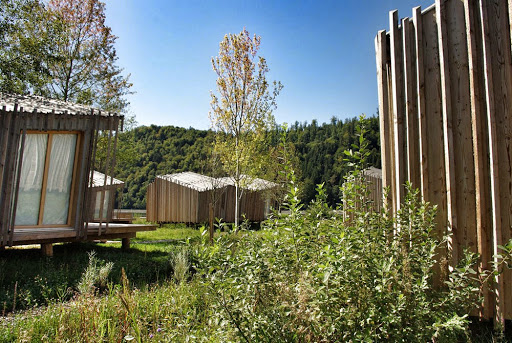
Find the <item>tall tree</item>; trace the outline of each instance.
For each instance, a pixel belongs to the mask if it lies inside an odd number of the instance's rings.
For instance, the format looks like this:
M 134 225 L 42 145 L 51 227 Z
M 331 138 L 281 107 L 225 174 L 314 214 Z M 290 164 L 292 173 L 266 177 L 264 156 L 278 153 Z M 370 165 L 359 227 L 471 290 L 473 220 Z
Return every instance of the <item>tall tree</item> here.
M 240 190 L 243 182 L 247 182 L 256 174 L 255 170 L 265 162 L 264 155 L 264 133 L 274 122 L 272 112 L 276 107 L 276 98 L 282 88 L 281 82 L 274 82 L 272 90 L 266 79 L 266 74 L 269 70 L 265 58 L 257 55 L 260 47 L 261 38 L 255 35 L 252 37 L 246 29 L 237 34 L 227 34 L 221 42 L 218 56 L 212 59 L 213 68 L 217 75 L 217 94 L 211 93 L 211 104 L 210 119 L 213 127 L 218 133 L 214 148 L 221 158 L 225 171 L 234 180 L 236 196 L 235 207 L 235 226 L 238 226 L 239 216 L 239 201 L 242 193 Z
M 44 4 L 37 0 L 0 0 L 0 91 L 8 93 L 28 93 L 48 82 L 49 77 L 48 64 L 56 60 L 54 49 L 54 40 L 57 28 L 54 22 L 48 21 Z
M 52 97 L 86 104 L 95 105 L 105 110 L 123 112 L 127 107 L 128 103 L 124 96 L 130 93 L 131 84 L 128 76 L 121 75 L 123 70 L 116 65 L 118 59 L 114 45 L 117 38 L 105 22 L 105 4 L 98 0 L 50 0 L 48 4 L 48 12 L 50 21 L 62 24 L 57 43 L 58 54 L 60 58 L 57 63 L 50 66 L 51 82 L 46 85 L 44 91 Z
M 118 59 L 114 45 L 117 38 L 105 22 L 105 4 L 98 0 L 50 0 L 46 3 L 42 0 L 0 0 L 0 90 L 5 92 L 24 93 L 32 93 L 58 99 L 92 105 L 107 111 L 126 113 L 129 104 L 126 98 L 132 86 L 128 76 L 123 76 L 123 70 L 116 64 Z

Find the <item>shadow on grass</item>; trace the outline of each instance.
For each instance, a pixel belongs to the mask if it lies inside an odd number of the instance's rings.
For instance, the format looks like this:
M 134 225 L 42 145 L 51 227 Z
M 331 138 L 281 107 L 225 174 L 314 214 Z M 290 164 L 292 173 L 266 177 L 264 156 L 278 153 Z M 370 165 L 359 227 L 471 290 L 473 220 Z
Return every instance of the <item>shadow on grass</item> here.
M 169 258 L 170 252 L 178 246 L 171 243 L 153 245 L 135 244 L 132 249 L 125 251 L 121 250 L 120 244 L 98 244 L 86 242 L 88 243 L 74 243 L 54 245 L 54 257 L 43 257 L 39 249 L 35 248 L 21 249 L 8 249 L 0 252 L 0 315 L 14 310 L 23 309 L 46 304 L 53 301 L 64 301 L 72 298 L 82 274 L 88 265 L 90 251 L 96 251 L 96 257 L 104 263 L 113 262 L 114 266 L 109 278 L 113 284 L 120 284 L 121 271 L 123 267 L 131 284 L 139 288 L 143 288 L 150 284 L 168 279 L 173 274 Z

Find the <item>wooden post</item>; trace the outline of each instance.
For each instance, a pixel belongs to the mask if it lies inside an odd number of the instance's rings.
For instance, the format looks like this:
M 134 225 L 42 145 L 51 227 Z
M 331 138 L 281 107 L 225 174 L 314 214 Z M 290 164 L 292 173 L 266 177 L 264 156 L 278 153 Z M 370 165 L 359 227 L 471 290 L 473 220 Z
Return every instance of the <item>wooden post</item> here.
M 51 243 L 42 243 L 41 246 L 41 251 L 44 256 L 48 257 L 52 257 L 53 255 L 53 244 Z
M 130 248 L 130 238 L 122 238 L 122 250 L 125 251 L 129 250 Z

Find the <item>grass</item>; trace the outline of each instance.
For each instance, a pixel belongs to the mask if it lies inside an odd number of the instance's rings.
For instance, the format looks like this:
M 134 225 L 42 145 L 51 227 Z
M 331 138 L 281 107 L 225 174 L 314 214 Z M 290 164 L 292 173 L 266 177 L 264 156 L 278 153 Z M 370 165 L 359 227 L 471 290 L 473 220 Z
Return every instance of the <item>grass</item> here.
M 235 328 L 228 320 L 223 319 L 218 314 L 219 293 L 200 277 L 188 273 L 187 249 L 193 249 L 201 240 L 200 230 L 181 225 L 165 225 L 152 232 L 141 232 L 133 242 L 131 251 L 122 251 L 120 243 L 101 243 L 59 244 L 54 247 L 54 258 L 41 257 L 39 249 L 8 249 L 0 253 L 0 316 L 0 342 L 64 342 L 68 341 L 93 342 L 155 341 L 232 342 L 242 341 Z M 100 264 L 114 262 L 109 284 L 103 293 L 77 293 L 77 286 L 88 265 L 90 251 L 94 251 Z M 485 342 L 512 341 L 510 335 L 499 341 L 488 324 L 476 322 L 472 326 L 472 342 Z M 262 232 L 246 231 L 235 234 L 222 232 L 230 239 L 237 240 L 244 235 L 261 236 Z M 512 331 L 507 327 L 507 335 Z
M 38 247 L 20 248 L 10 248 L 0 252 L 0 315 L 16 310 L 28 309 L 35 306 L 46 305 L 53 301 L 61 301 L 71 299 L 83 272 L 87 267 L 89 260 L 88 253 L 95 250 L 98 260 L 114 263 L 110 279 L 118 283 L 122 275 L 120 270 L 124 269 L 128 278 L 133 282 L 136 287 L 142 287 L 168 279 L 172 273 L 170 262 L 170 254 L 186 244 L 187 239 L 197 242 L 200 238 L 199 230 L 181 225 L 165 225 L 154 231 L 137 233 L 137 238 L 133 239 L 132 248 L 128 251 L 121 251 L 121 242 L 107 243 L 78 243 L 58 244 L 54 245 L 54 254 L 52 258 L 42 257 Z

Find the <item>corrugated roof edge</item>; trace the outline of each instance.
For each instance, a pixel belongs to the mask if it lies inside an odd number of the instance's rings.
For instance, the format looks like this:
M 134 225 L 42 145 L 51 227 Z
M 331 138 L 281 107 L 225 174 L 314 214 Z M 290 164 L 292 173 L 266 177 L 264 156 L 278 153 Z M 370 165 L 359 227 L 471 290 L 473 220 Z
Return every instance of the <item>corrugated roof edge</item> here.
M 0 108 L 5 108 L 6 111 L 13 111 L 16 104 L 18 108 L 18 111 L 31 112 L 36 112 L 48 114 L 51 113 L 77 115 L 95 115 L 107 117 L 112 116 L 124 117 L 123 115 L 112 112 L 102 111 L 91 106 L 42 97 L 43 96 L 29 95 L 22 95 L 16 94 L 0 93 Z

